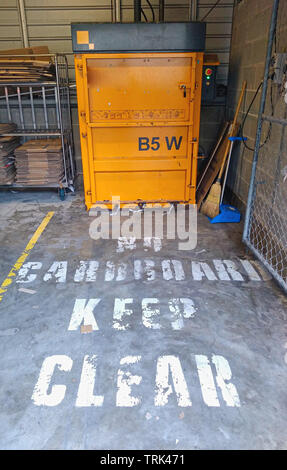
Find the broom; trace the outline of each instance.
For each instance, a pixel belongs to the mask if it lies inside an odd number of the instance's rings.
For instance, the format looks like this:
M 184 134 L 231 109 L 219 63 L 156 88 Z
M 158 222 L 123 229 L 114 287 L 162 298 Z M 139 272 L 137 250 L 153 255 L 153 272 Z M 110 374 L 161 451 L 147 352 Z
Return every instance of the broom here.
M 200 212 L 206 215 L 211 218 L 215 217 L 219 214 L 220 210 L 221 189 L 221 181 L 227 157 L 228 156 L 231 143 L 229 138 L 225 151 L 222 163 L 218 177 L 216 181 L 212 186 L 206 199 L 203 203 Z M 229 137 L 233 136 L 239 112 L 244 94 L 246 87 L 246 81 L 243 82 L 241 93 L 239 100 L 231 127 Z

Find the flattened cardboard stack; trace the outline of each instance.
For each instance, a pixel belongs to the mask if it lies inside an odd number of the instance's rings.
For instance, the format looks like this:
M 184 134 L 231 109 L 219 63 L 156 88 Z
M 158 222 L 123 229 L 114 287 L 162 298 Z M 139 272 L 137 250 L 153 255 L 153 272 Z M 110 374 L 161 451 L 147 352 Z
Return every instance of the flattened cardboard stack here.
M 62 142 L 60 138 L 54 138 L 52 139 L 42 139 L 30 140 L 18 147 L 15 153 L 16 173 L 17 171 L 16 180 L 17 184 L 30 186 L 37 185 L 41 185 L 58 184 L 61 180 L 63 176 Z
M 49 53 L 48 47 L 44 46 L 42 47 L 28 48 L 16 50 L 12 50 L 0 51 L 0 83 L 10 83 L 15 82 L 19 83 L 24 82 L 28 82 L 47 81 L 55 79 L 55 68 L 49 57 L 41 55 L 37 57 L 35 54 L 42 54 Z
M 11 136 L 2 136 L 1 133 L 7 133 L 15 131 L 16 125 L 12 123 L 8 123 L 6 124 L 0 124 L 0 185 L 8 185 L 14 183 L 16 173 L 15 168 L 15 161 L 14 150 L 18 147 L 20 142 L 19 138 Z
M 53 80 L 55 76 L 54 71 L 54 65 L 47 61 L 40 60 L 16 59 L 4 59 L 2 56 L 0 59 L 0 83 L 19 82 L 31 82 L 46 81 Z

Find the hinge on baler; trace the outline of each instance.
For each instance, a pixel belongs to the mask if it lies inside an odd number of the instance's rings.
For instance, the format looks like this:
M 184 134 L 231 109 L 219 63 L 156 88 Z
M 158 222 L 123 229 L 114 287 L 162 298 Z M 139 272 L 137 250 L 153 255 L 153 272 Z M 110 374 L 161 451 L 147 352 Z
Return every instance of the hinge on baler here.
M 83 71 L 83 66 L 82 62 L 78 62 L 77 65 L 77 69 L 80 70 L 78 71 L 82 73 Z

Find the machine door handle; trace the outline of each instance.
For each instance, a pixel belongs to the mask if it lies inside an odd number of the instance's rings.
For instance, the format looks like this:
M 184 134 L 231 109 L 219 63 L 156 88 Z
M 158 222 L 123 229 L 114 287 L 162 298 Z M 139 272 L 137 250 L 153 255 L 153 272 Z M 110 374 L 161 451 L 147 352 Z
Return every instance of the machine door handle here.
M 183 97 L 186 98 L 186 85 L 185 84 L 181 84 L 180 87 L 180 89 L 184 90 L 183 91 Z
M 190 87 L 188 86 L 184 83 L 180 83 L 179 86 L 180 89 L 183 90 L 183 97 L 186 98 L 187 94 L 187 90 L 189 89 L 190 91 Z

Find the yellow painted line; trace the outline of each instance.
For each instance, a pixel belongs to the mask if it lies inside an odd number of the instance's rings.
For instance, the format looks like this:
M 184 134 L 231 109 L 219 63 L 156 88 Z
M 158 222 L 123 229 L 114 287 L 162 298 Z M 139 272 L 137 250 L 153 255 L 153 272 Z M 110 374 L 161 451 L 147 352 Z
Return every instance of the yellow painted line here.
M 11 269 L 8 275 L 1 285 L 0 290 L 0 303 L 2 300 L 4 295 L 15 278 L 17 274 L 20 269 L 41 235 L 50 221 L 54 214 L 55 213 L 51 211 L 46 215 L 41 223 L 29 241 L 27 245 L 22 253 L 14 265 Z

